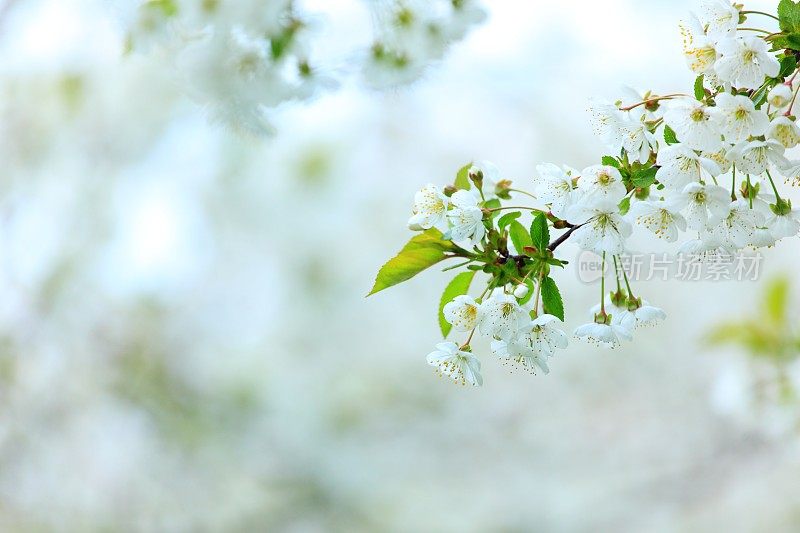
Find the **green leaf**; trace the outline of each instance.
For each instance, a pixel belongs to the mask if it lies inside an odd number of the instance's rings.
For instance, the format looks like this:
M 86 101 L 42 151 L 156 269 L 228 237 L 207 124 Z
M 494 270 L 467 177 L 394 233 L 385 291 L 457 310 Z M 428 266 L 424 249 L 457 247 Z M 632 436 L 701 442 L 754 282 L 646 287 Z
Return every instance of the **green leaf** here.
M 474 163 L 470 162 L 459 169 L 457 173 L 454 185 L 457 189 L 468 190 L 471 188 L 471 183 L 469 179 L 469 171 L 473 164 Z
M 781 58 L 780 61 L 780 70 L 778 78 L 784 79 L 797 69 L 797 58 L 793 55 L 788 55 Z
M 630 196 L 627 196 L 621 200 L 618 205 L 619 210 L 621 215 L 623 215 L 623 216 L 627 214 L 630 208 L 631 198 Z
M 603 156 L 601 160 L 602 164 L 604 165 L 611 166 L 618 169 L 620 168 L 620 164 L 618 160 L 615 158 L 611 156 Z
M 525 247 L 529 247 L 533 245 L 529 232 L 518 221 L 514 220 L 509 224 L 509 235 L 514 246 L 518 254 L 522 254 Z
M 520 217 L 522 213 L 520 212 L 509 212 L 501 217 L 498 221 L 497 225 L 499 230 L 501 231 L 507 226 L 514 220 Z
M 460 273 L 447 285 L 440 300 L 439 311 L 438 315 L 439 325 L 444 339 L 451 332 L 452 325 L 446 321 L 443 312 L 444 306 L 458 296 L 466 294 L 475 275 L 474 271 Z
M 534 218 L 530 228 L 530 234 L 533 246 L 537 247 L 540 251 L 545 249 L 549 246 L 550 239 L 548 223 L 545 214 L 540 212 Z
M 664 138 L 666 143 L 670 145 L 679 143 L 676 134 L 672 128 L 665 124 L 664 131 Z
M 494 198 L 484 202 L 483 206 L 488 209 L 495 209 L 501 207 L 501 203 L 499 199 L 495 198 Z
M 554 315 L 564 322 L 564 313 L 563 302 L 558 288 L 554 280 L 548 276 L 543 278 L 541 281 L 541 297 L 543 305 L 544 313 Z
M 704 100 L 705 96 L 704 79 L 704 75 L 701 75 L 697 77 L 694 83 L 694 94 L 697 100 Z
M 432 228 L 413 237 L 396 256 L 383 265 L 377 274 L 375 282 L 368 296 L 412 278 L 417 274 L 441 261 L 446 258 L 445 252 L 453 252 L 459 249 L 452 242 L 443 240 L 441 232 Z
M 800 3 L 797 3 L 791 0 L 780 0 L 778 7 L 779 26 L 782 32 L 787 33 L 791 33 L 800 32 Z
M 653 166 L 641 170 L 635 173 L 632 178 L 632 182 L 636 187 L 641 188 L 649 187 L 651 185 L 655 182 L 655 177 L 659 167 Z
M 779 27 L 785 35 L 773 39 L 772 42 L 774 49 L 787 48 L 796 50 L 800 49 L 800 4 L 790 0 L 781 0 L 778 6 Z

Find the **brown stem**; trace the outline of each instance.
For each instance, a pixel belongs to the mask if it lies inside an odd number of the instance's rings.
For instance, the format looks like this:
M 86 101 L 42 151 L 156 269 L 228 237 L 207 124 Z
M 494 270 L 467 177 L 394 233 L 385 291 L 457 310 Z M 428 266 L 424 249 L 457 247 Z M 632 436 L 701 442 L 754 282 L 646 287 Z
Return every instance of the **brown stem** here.
M 566 232 L 549 244 L 548 250 L 553 251 L 560 245 L 568 239 L 575 230 L 583 226 L 585 224 L 577 224 L 579 225 L 574 225 Z

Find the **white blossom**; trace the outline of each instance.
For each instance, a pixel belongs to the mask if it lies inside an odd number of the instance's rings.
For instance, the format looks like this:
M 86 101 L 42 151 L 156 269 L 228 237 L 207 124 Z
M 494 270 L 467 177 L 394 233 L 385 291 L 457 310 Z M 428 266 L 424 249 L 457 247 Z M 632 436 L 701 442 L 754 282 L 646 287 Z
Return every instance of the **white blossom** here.
M 781 115 L 773 119 L 766 134 L 767 139 L 771 139 L 779 142 L 786 148 L 792 148 L 800 144 L 800 128 L 796 122 L 785 116 Z M 788 160 L 781 165 L 777 165 L 781 168 L 788 166 Z
M 411 217 L 408 222 L 409 228 L 413 230 L 428 229 L 436 227 L 446 226 L 447 214 L 447 210 L 449 203 L 449 198 L 436 186 L 432 184 L 428 184 L 415 194 L 413 212 Z
M 759 175 L 768 170 L 770 163 L 780 167 L 785 166 L 788 162 L 783 155 L 784 147 L 780 142 L 773 140 L 762 141 L 756 140 L 751 141 L 743 141 L 734 146 L 729 152 L 728 156 L 734 163 L 737 169 L 744 173 L 749 174 Z
M 498 291 L 482 304 L 482 311 L 478 326 L 481 333 L 501 340 L 507 340 L 514 336 L 527 319 L 527 315 L 519 305 L 513 295 L 508 295 Z
M 469 239 L 473 245 L 479 243 L 484 237 L 486 230 L 483 221 L 483 211 L 478 207 L 476 198 L 469 191 L 459 190 L 454 193 L 450 199 L 453 208 L 447 212 L 447 218 L 450 224 L 450 229 L 446 232 L 445 237 L 455 241 L 463 241 Z
M 578 188 L 583 194 L 581 201 L 584 205 L 589 205 L 594 206 L 619 203 L 627 192 L 626 188 L 622 181 L 622 177 L 620 173 L 616 168 L 605 165 L 594 165 L 584 169 L 581 173 L 578 183 Z
M 570 220 L 576 223 L 584 223 L 572 233 L 575 241 L 582 249 L 592 251 L 598 254 L 605 252 L 612 255 L 621 254 L 625 249 L 625 240 L 633 233 L 630 225 L 616 210 L 616 206 L 610 206 L 586 207 L 578 205 L 571 212 L 575 214 Z
M 675 144 L 663 148 L 658 152 L 657 163 L 660 167 L 656 173 L 656 179 L 666 187 L 675 190 L 682 190 L 688 183 L 703 181 L 706 177 L 720 175 L 720 169 L 714 161 L 698 155 L 695 151 L 681 144 Z
M 456 297 L 445 305 L 443 309 L 443 314 L 446 321 L 452 325 L 453 330 L 463 332 L 470 331 L 477 326 L 479 319 L 481 310 L 480 305 L 471 297 L 467 295 L 461 295 Z
M 472 385 L 482 386 L 483 381 L 480 371 L 481 366 L 480 362 L 475 355 L 467 351 L 460 350 L 457 344 L 450 342 L 443 342 L 436 345 L 436 350 L 430 353 L 427 357 L 427 361 L 429 365 L 436 367 L 438 372 L 442 375 L 451 378 L 455 382 L 464 385 L 468 383 Z
M 800 211 L 796 208 L 788 208 L 787 212 L 780 214 L 774 210 L 767 217 L 765 221 L 765 225 L 768 229 L 771 235 L 776 239 L 795 236 L 800 232 Z
M 575 174 L 574 170 L 567 167 L 559 167 L 550 163 L 538 165 L 536 168 L 539 178 L 536 185 L 535 194 L 540 201 L 549 206 L 551 211 L 556 217 L 565 218 L 567 209 L 572 205 L 575 200 L 576 195 L 573 190 L 572 181 Z
M 769 46 L 762 37 L 751 35 L 748 36 L 724 39 L 717 43 L 717 50 L 720 55 L 714 66 L 715 71 L 722 80 L 732 83 L 735 87 L 755 89 L 761 86 L 764 82 L 765 77 L 776 77 L 780 69 L 780 64 L 773 54 L 769 53 Z
M 596 133 L 614 153 L 619 152 L 623 149 L 630 154 L 632 159 L 644 163 L 649 159 L 652 147 L 656 146 L 655 138 L 648 130 L 646 125 L 641 121 L 632 119 L 629 113 L 621 111 L 614 104 L 602 103 L 593 101 L 590 105 L 591 123 Z
M 672 128 L 683 145 L 696 150 L 713 152 L 719 150 L 721 146 L 721 131 L 715 115 L 715 108 L 706 106 L 698 100 L 686 98 L 682 98 L 670 103 L 669 108 L 664 115 L 664 122 Z
M 731 170 L 733 162 L 727 157 L 730 146 L 726 142 L 724 147 L 714 152 L 707 151 L 701 152 L 701 156 L 711 160 L 717 164 L 720 170 L 720 174 L 726 174 Z
M 515 287 L 513 291 L 514 297 L 520 299 L 525 298 L 529 292 L 529 287 L 525 284 L 520 284 Z
M 691 15 L 688 21 L 681 21 L 679 27 L 682 38 L 682 44 L 684 56 L 690 69 L 697 74 L 706 74 L 713 71 L 713 66 L 717 58 L 717 54 L 714 40 L 707 36 L 701 24 L 695 15 Z
M 722 93 L 716 97 L 717 106 L 722 134 L 728 142 L 733 143 L 745 140 L 750 136 L 758 136 L 765 133 L 769 125 L 769 119 L 764 111 L 756 110 L 751 99 L 743 95 L 732 95 L 728 93 Z
M 698 231 L 706 229 L 711 226 L 718 224 L 727 217 L 730 210 L 730 192 L 720 186 L 709 184 L 696 183 L 689 183 L 682 191 L 678 197 L 681 203 L 679 205 L 686 221 L 687 227 Z
M 529 371 L 534 372 L 537 367 L 545 374 L 550 373 L 546 359 L 554 354 L 556 349 L 563 349 L 567 347 L 568 341 L 566 333 L 554 326 L 559 320 L 554 315 L 544 314 L 522 326 L 514 336 L 507 340 L 497 340 L 492 342 L 491 348 L 493 353 L 499 357 L 508 359 Z
M 602 324 L 594 322 L 588 323 L 578 327 L 574 332 L 574 336 L 580 338 L 584 338 L 590 342 L 605 347 L 615 347 L 620 344 L 621 340 L 632 341 L 633 337 L 629 328 L 621 324 L 616 323 L 612 321 L 610 324 Z
M 705 0 L 701 3 L 700 12 L 700 18 L 707 27 L 708 34 L 718 38 L 735 32 L 738 25 L 739 17 L 739 11 L 729 0 Z
M 632 205 L 630 209 L 629 214 L 637 223 L 642 225 L 652 232 L 658 237 L 670 242 L 675 242 L 678 238 L 679 232 L 686 231 L 686 221 L 679 212 L 680 204 L 680 199 L 674 197 L 666 200 L 641 201 Z
M 767 101 L 770 105 L 772 107 L 778 110 L 783 109 L 788 106 L 791 101 L 793 93 L 791 86 L 782 83 L 775 86 L 770 92 L 767 97 Z
M 721 228 L 727 229 L 727 237 L 730 242 L 739 248 L 747 246 L 750 242 L 757 228 L 763 226 L 765 222 L 765 217 L 761 212 L 750 208 L 748 202 L 744 200 L 738 200 L 731 203 L 730 211 Z M 715 232 L 715 228 L 712 228 L 711 232 Z

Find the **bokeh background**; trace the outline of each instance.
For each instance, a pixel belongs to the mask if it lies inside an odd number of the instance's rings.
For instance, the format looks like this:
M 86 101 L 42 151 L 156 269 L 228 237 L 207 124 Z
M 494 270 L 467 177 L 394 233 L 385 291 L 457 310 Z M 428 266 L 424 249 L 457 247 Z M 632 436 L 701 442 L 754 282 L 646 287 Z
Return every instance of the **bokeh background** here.
M 548 161 L 582 167 L 594 163 L 604 150 L 587 125 L 586 101 L 593 94 L 614 100 L 626 84 L 663 93 L 689 89 L 693 79 L 682 58 L 677 24 L 696 1 L 488 1 L 489 18 L 412 86 L 388 92 L 370 91 L 354 80 L 308 104 L 286 106 L 274 114 L 275 136 L 251 139 L 215 125 L 182 93 L 169 68 L 145 55 L 123 55 L 124 32 L 107 3 L 89 0 L 19 0 L 0 11 L 0 527 L 1 531 L 797 531 L 800 526 L 800 456 L 797 444 L 797 403 L 754 403 L 748 384 L 761 369 L 736 346 L 712 348 L 703 340 L 718 322 L 756 317 L 766 280 L 781 273 L 798 282 L 796 238 L 764 252 L 760 280 L 753 282 L 641 282 L 639 291 L 670 314 L 665 325 L 640 332 L 634 342 L 611 352 L 575 342 L 552 362 L 548 377 L 514 372 L 485 356 L 483 389 L 461 388 L 439 379 L 424 360 L 439 337 L 435 310 L 448 275 L 432 270 L 402 286 L 365 299 L 377 268 L 410 237 L 405 226 L 414 192 L 427 182 L 446 184 L 466 161 L 488 158 L 522 189 L 531 183 L 536 163 Z M 557 275 L 567 306 L 567 329 L 584 322 L 598 292 L 569 268 Z M 325 2 L 334 33 L 344 39 L 370 28 L 349 0 Z M 646 235 L 637 235 L 632 245 L 648 251 L 670 249 Z M 774 11 L 776 2 L 752 1 L 746 7 Z M 565 244 L 563 256 L 572 260 L 578 250 Z

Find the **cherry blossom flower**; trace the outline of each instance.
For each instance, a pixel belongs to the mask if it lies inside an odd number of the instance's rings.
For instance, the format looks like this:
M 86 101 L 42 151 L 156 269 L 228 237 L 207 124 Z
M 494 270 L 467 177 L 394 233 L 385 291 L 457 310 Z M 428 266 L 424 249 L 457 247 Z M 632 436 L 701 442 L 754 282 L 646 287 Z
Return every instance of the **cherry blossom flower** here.
M 690 69 L 697 74 L 706 74 L 713 71 L 713 67 L 717 57 L 717 53 L 715 47 L 715 41 L 707 36 L 700 22 L 695 15 L 691 15 L 688 21 L 682 21 L 679 25 L 680 32 L 682 37 L 682 43 L 684 56 Z
M 528 317 L 519 305 L 515 297 L 501 292 L 495 292 L 491 297 L 482 304 L 482 311 L 478 327 L 481 333 L 502 340 L 507 340 L 517 333 L 520 327 Z
M 570 220 L 585 221 L 573 234 L 575 241 L 582 249 L 592 251 L 599 254 L 605 252 L 612 255 L 621 254 L 625 249 L 625 240 L 632 234 L 632 229 L 629 223 L 616 211 L 616 206 L 603 206 L 587 208 L 583 206 L 578 206 L 572 211 L 577 217 Z
M 766 134 L 767 139 L 778 141 L 786 148 L 792 148 L 800 144 L 800 129 L 794 121 L 785 116 L 779 116 L 773 119 Z M 782 164 L 777 164 L 778 168 L 783 168 L 789 165 L 787 160 Z
M 436 367 L 438 372 L 442 375 L 450 378 L 456 383 L 464 385 L 468 383 L 474 386 L 479 386 L 483 384 L 483 379 L 480 373 L 481 366 L 480 362 L 476 356 L 470 352 L 459 349 L 458 345 L 452 342 L 443 342 L 436 345 L 436 350 L 430 353 L 427 357 L 427 361 L 429 365 Z
M 705 177 L 720 175 L 720 169 L 715 162 L 707 158 L 700 156 L 693 150 L 680 144 L 675 144 L 661 149 L 657 157 L 657 163 L 660 167 L 656 174 L 656 179 L 666 187 L 676 190 L 681 190 L 690 183 L 703 181 Z
M 791 87 L 785 84 L 777 84 L 770 92 L 767 97 L 767 101 L 771 107 L 780 110 L 788 106 L 791 101 L 793 94 Z
M 769 126 L 769 119 L 764 111 L 756 110 L 752 100 L 746 96 L 740 95 L 732 95 L 728 93 L 721 93 L 716 99 L 721 131 L 727 141 L 733 143 L 745 140 L 750 136 L 756 136 L 764 134 Z
M 622 340 L 633 341 L 632 333 L 629 328 L 621 324 L 611 321 L 608 323 L 602 323 L 592 322 L 579 326 L 574 332 L 574 336 L 578 338 L 584 338 L 590 342 L 605 347 L 615 347 L 619 345 Z
M 460 295 L 455 298 L 444 306 L 443 313 L 445 320 L 452 325 L 454 331 L 464 332 L 473 330 L 478 324 L 481 309 L 479 304 L 471 297 L 467 295 Z
M 439 188 L 432 184 L 427 184 L 424 188 L 417 192 L 414 199 L 413 215 L 408 222 L 409 228 L 413 230 L 429 229 L 435 227 L 446 226 L 447 214 L 447 210 L 450 200 Z
M 580 201 L 585 205 L 594 206 L 612 204 L 617 204 L 627 193 L 626 188 L 622 181 L 622 177 L 617 169 L 611 166 L 599 165 L 594 165 L 584 169 L 581 173 L 578 183 L 578 189 L 584 194 Z
M 736 31 L 739 19 L 739 11 L 729 0 L 706 0 L 701 3 L 700 12 L 702 22 L 706 25 L 708 34 L 717 38 L 723 37 Z
M 536 168 L 539 178 L 536 186 L 535 193 L 538 199 L 550 207 L 551 212 L 556 216 L 560 218 L 565 218 L 567 210 L 575 201 L 577 195 L 573 189 L 572 180 L 577 173 L 568 167 L 559 167 L 550 163 L 546 163 L 537 166 Z
M 709 227 L 717 224 L 727 217 L 730 210 L 730 193 L 722 187 L 716 185 L 696 183 L 689 183 L 682 191 L 678 197 L 681 209 L 688 228 L 699 230 L 704 230 Z
M 768 44 L 761 38 L 757 36 L 744 36 L 746 37 L 727 38 L 717 42 L 717 51 L 721 53 L 714 66 L 715 71 L 722 80 L 727 81 L 740 88 L 750 88 L 755 89 L 761 86 L 765 77 L 776 77 L 780 69 L 780 65 L 774 55 L 770 53 Z
M 483 213 L 480 207 L 478 207 L 476 198 L 468 191 L 461 190 L 454 193 L 450 198 L 452 209 L 447 212 L 447 218 L 450 224 L 450 228 L 446 233 L 446 237 L 454 241 L 458 242 L 466 240 L 470 240 L 473 245 L 478 243 L 483 239 L 486 229 L 483 223 Z
M 729 152 L 728 156 L 740 171 L 749 174 L 759 175 L 765 172 L 771 164 L 782 167 L 789 163 L 783 155 L 784 147 L 780 142 L 773 140 L 761 141 L 755 140 L 753 141 L 743 141 L 734 146 Z
M 637 223 L 642 225 L 659 237 L 669 242 L 677 241 L 679 233 L 686 230 L 686 221 L 679 212 L 681 202 L 679 198 L 673 197 L 667 200 L 641 201 L 631 205 L 629 214 Z
M 696 150 L 715 152 L 721 148 L 721 131 L 713 107 L 709 107 L 694 99 L 683 98 L 673 101 L 664 115 L 664 122 L 672 128 L 683 145 Z
M 554 326 L 559 320 L 555 316 L 544 314 L 521 327 L 515 336 L 508 340 L 497 340 L 492 342 L 491 349 L 496 356 L 512 361 L 528 371 L 534 372 L 537 367 L 545 374 L 550 373 L 546 359 L 554 354 L 556 348 L 563 349 L 567 347 L 568 341 L 566 333 Z

